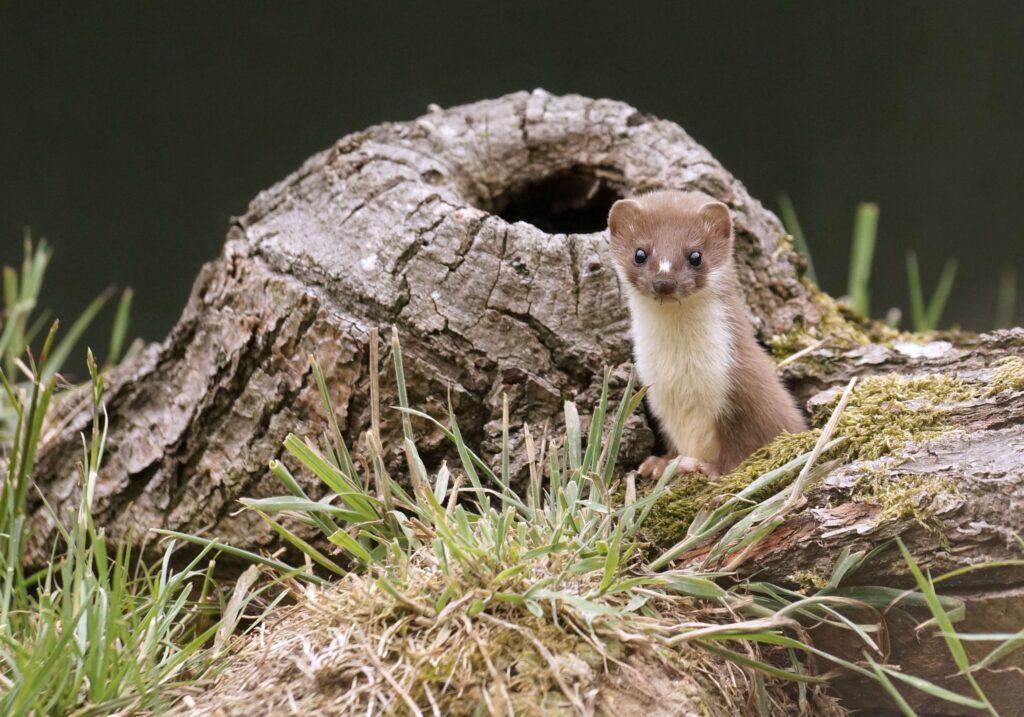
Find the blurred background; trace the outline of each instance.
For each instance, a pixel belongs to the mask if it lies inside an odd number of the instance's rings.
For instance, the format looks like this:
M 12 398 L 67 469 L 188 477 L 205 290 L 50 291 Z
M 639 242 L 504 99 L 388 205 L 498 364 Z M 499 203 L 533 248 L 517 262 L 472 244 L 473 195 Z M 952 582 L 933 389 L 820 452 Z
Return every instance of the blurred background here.
M 729 2 L 601 3 L 591 2 L 460 3 L 29 3 L 0 5 L 0 264 L 20 263 L 25 226 L 56 248 L 44 295 L 57 316 L 72 318 L 108 284 L 136 287 L 131 334 L 160 340 L 180 314 L 198 269 L 219 253 L 230 216 L 244 213 L 249 199 L 343 135 L 381 121 L 413 119 L 431 103 L 447 106 L 541 86 L 552 92 L 616 98 L 681 125 L 775 211 L 782 191 L 791 197 L 825 290 L 845 294 L 854 212 L 859 201 L 877 202 L 881 209 L 871 283 L 871 312 L 880 317 L 893 305 L 908 310 L 906 250 L 916 248 L 926 295 L 949 257 L 959 259 L 959 269 L 942 324 L 981 330 L 995 326 L 1000 278 L 1023 265 L 1021 198 L 1024 174 L 1024 4 L 1017 2 Z M 106 328 L 97 325 L 87 337 L 103 345 Z M 1022 320 L 1019 295 L 1011 319 Z

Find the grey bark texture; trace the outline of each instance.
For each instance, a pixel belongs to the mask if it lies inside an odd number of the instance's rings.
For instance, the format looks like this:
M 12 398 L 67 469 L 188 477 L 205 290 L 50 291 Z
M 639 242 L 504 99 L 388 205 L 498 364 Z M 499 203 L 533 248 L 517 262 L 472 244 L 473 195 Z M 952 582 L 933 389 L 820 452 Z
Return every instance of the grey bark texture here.
M 659 188 L 701 189 L 733 210 L 739 278 L 759 337 L 765 343 L 799 329 L 813 333 L 836 306 L 801 279 L 804 265 L 776 218 L 681 128 L 619 102 L 549 94 L 541 90 L 429 113 L 410 122 L 384 124 L 345 137 L 253 200 L 246 214 L 232 221 L 222 255 L 203 268 L 179 323 L 167 338 L 114 371 L 108 380 L 109 454 L 97 487 L 97 521 L 116 537 L 141 536 L 154 527 L 205 533 L 252 550 L 273 544 L 260 519 L 239 509 L 237 498 L 281 493 L 267 469 L 288 433 L 310 434 L 323 428 L 325 418 L 309 366 L 310 354 L 322 362 L 350 446 L 369 425 L 368 339 L 371 328 L 400 332 L 412 405 L 443 416 L 449 395 L 469 443 L 493 449 L 500 432 L 502 394 L 509 394 L 513 425 L 558 423 L 564 399 L 575 397 L 582 408 L 596 401 L 605 367 L 612 368 L 615 386 L 623 386 L 630 357 L 629 320 L 607 249 L 606 213 L 616 198 Z M 934 570 L 1018 554 L 1012 535 L 1024 528 L 1024 408 L 1018 391 L 962 405 L 962 429 L 926 445 L 911 445 L 881 464 L 881 470 L 922 470 L 947 475 L 963 487 L 959 497 L 938 511 L 951 543 L 944 546 L 909 520 L 877 521 L 868 504 L 850 502 L 847 483 L 862 467 L 840 468 L 811 497 L 812 506 L 786 527 L 794 538 L 761 560 L 776 575 L 826 567 L 841 546 L 868 546 L 902 533 L 920 560 Z M 955 372 L 981 382 L 996 359 L 1021 353 L 1024 334 L 1014 331 L 920 349 L 887 343 L 841 350 L 827 344 L 784 370 L 797 395 L 805 399 L 844 383 L 852 374 Z M 78 433 L 88 429 L 87 413 L 70 404 L 40 456 L 39 475 L 55 476 L 42 490 L 59 513 L 77 504 Z M 1020 571 L 988 571 L 961 583 L 976 604 L 1010 605 L 1024 587 Z M 634 418 L 624 444 L 623 460 L 638 462 L 653 448 L 653 434 L 642 416 Z M 52 518 L 41 507 L 35 514 L 35 558 L 44 559 L 53 536 Z M 419 423 L 421 453 L 437 462 L 446 454 L 441 434 Z M 383 442 L 398 463 L 401 429 L 396 412 L 384 412 Z M 869 578 L 907 581 L 899 562 L 891 559 Z M 381 377 L 385 405 L 394 405 L 391 369 L 385 362 Z M 936 657 L 932 678 L 952 671 Z

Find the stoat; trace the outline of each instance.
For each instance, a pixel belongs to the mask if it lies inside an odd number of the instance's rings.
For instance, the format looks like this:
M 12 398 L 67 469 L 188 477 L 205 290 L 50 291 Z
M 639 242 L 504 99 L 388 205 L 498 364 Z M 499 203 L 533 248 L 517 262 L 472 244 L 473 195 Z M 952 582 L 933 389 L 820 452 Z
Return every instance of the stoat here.
M 753 452 L 784 431 L 797 432 L 807 429 L 803 417 L 777 376 L 766 352 L 756 342 L 753 328 L 738 290 L 733 260 L 733 227 L 727 206 L 700 192 L 661 191 L 615 202 L 608 219 L 615 264 L 630 305 L 635 363 L 639 377 L 648 387 L 647 402 L 672 450 L 666 457 L 649 457 L 640 468 L 641 474 L 659 477 L 673 459 L 679 472 L 701 472 L 711 476 L 729 473 Z

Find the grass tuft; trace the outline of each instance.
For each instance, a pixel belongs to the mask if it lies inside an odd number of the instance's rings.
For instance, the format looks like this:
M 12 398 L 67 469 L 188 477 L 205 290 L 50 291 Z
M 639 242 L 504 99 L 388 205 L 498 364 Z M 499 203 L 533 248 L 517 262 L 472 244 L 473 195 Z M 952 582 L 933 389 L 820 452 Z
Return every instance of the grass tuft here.
M 190 683 L 213 669 L 251 601 L 266 589 L 241 588 L 232 595 L 224 594 L 213 579 L 214 562 L 209 548 L 183 561 L 170 540 L 156 564 L 147 564 L 133 551 L 131 540 L 117 546 L 108 542 L 103 528 L 96 525 L 93 512 L 106 445 L 107 417 L 103 402 L 104 378 L 91 351 L 85 356 L 90 381 L 79 389 L 65 386 L 57 374 L 83 331 L 105 300 L 105 295 L 95 300 L 60 341 L 56 321 L 43 333 L 46 318 L 33 316 L 50 252 L 43 241 L 35 249 L 28 240 L 21 274 L 9 268 L 4 271 L 5 309 L 0 327 L 0 477 L 0 713 L 15 717 L 46 714 L 95 715 L 161 710 L 167 703 L 167 690 Z M 49 410 L 68 390 L 85 396 L 92 410 L 92 424 L 83 436 L 79 478 L 80 501 L 76 510 L 59 516 L 43 502 L 43 510 L 59 532 L 45 567 L 26 565 L 26 549 L 37 519 L 36 455 L 43 437 L 49 428 Z M 118 313 L 110 360 L 120 355 L 126 333 L 128 305 L 125 298 Z M 40 339 L 37 352 L 26 348 Z
M 959 262 L 952 259 L 946 261 L 941 274 L 931 298 L 926 306 L 917 257 L 915 251 L 907 251 L 907 272 L 913 330 L 917 332 L 931 331 L 937 329 L 943 312 L 952 289 Z

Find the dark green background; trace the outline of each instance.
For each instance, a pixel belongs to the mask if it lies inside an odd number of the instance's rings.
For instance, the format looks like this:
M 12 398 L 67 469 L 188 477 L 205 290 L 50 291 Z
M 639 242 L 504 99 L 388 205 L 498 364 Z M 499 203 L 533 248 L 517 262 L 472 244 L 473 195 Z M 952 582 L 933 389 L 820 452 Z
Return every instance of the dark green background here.
M 1024 3 L 910 2 L 506 3 L 106 3 L 2 3 L 0 21 L 0 263 L 19 261 L 23 226 L 49 238 L 57 250 L 45 297 L 60 316 L 70 317 L 108 283 L 136 287 L 135 334 L 161 339 L 181 311 L 200 263 L 217 256 L 230 216 L 243 213 L 250 198 L 345 133 L 382 121 L 415 118 L 431 101 L 446 106 L 533 87 L 621 99 L 683 125 L 770 207 L 781 189 L 793 195 L 826 290 L 843 293 L 853 210 L 860 199 L 881 203 L 880 244 L 874 268 L 874 313 L 906 303 L 904 252 L 917 247 L 929 289 L 947 255 L 962 263 L 947 320 L 985 329 L 994 321 L 997 277 L 1004 266 L 1022 267 L 1020 194 L 1024 172 Z

